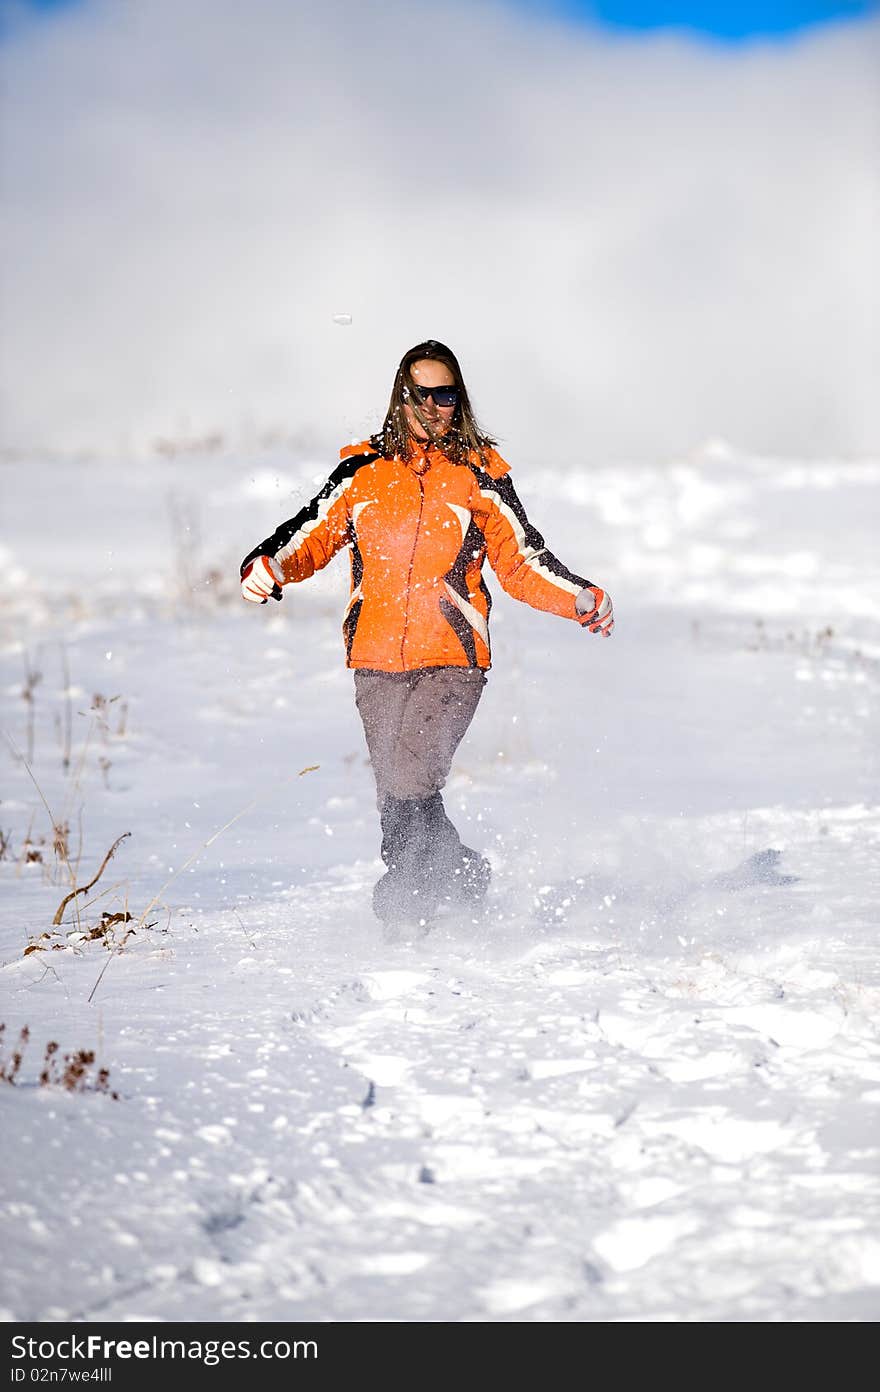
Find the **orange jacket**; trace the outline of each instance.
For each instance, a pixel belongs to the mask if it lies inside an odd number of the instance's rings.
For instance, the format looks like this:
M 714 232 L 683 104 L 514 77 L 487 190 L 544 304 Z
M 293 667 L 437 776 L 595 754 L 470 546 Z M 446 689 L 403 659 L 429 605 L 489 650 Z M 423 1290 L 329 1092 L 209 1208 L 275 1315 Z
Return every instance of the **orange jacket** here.
M 410 461 L 383 458 L 372 440 L 341 449 L 341 461 L 314 499 L 245 558 L 242 569 L 259 554 L 271 558 L 284 583 L 304 581 L 347 545 L 351 552 L 351 592 L 342 623 L 349 667 L 395 672 L 438 666 L 489 667 L 491 658 L 488 624 L 491 599 L 481 573 L 486 556 L 504 589 L 519 601 L 585 625 L 588 618 L 575 612 L 575 595 L 593 583 L 569 571 L 545 547 L 542 536 L 531 526 L 509 478 L 509 465 L 493 450 L 485 450 L 483 462 L 474 453 L 467 464 L 455 464 L 435 446 L 415 449 Z

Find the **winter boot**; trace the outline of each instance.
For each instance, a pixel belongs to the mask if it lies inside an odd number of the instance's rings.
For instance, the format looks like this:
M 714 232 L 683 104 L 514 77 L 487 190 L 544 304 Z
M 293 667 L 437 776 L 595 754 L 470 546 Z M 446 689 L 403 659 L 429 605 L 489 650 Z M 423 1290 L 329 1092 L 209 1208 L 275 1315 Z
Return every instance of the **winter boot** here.
M 373 890 L 373 906 L 376 917 L 393 929 L 409 926 L 426 931 L 436 908 L 437 896 L 432 892 L 428 845 L 428 831 L 424 801 L 399 799 L 387 796 L 381 810 L 382 841 L 381 856 L 388 869 Z
M 469 848 L 462 846 L 463 851 L 461 867 L 456 873 L 458 880 L 458 889 L 460 898 L 469 903 L 480 903 L 485 897 L 490 886 L 492 872 L 490 861 Z
M 428 829 L 430 874 L 439 899 L 449 905 L 478 903 L 485 897 L 491 878 L 491 864 L 476 851 L 462 844 L 455 828 L 445 811 L 439 791 L 425 802 L 425 812 Z

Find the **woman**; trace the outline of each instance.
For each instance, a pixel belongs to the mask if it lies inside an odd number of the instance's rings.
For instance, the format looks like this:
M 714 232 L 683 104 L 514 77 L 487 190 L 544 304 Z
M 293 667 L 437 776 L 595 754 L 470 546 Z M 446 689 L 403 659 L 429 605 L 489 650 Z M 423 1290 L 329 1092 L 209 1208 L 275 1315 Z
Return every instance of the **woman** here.
M 355 693 L 376 782 L 386 872 L 373 891 L 374 912 L 392 930 L 407 922 L 427 928 L 440 904 L 475 904 L 485 896 L 491 873 L 489 862 L 462 842 L 444 810 L 441 794 L 455 751 L 476 711 L 491 660 L 488 625 L 491 599 L 481 573 L 486 557 L 506 591 L 518 599 L 608 637 L 613 627 L 612 605 L 605 591 L 560 564 L 528 520 L 493 440 L 478 428 L 457 358 L 444 344 L 429 340 L 407 351 L 398 368 L 383 429 L 376 437 L 341 450 L 341 461 L 315 499 L 246 556 L 241 568 L 242 597 L 257 604 L 281 598 L 283 585 L 304 581 L 344 547 L 350 548 L 351 592 L 342 623 L 348 666 L 354 669 Z

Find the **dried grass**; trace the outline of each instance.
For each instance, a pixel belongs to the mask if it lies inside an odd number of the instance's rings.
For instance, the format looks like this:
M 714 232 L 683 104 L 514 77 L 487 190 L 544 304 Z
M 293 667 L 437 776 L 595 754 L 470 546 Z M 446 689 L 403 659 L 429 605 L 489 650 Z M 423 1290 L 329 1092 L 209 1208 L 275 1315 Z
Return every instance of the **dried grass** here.
M 55 1041 L 50 1041 L 45 1047 L 43 1063 L 37 1082 L 40 1087 L 54 1087 L 72 1093 L 102 1093 L 118 1101 L 120 1095 L 109 1087 L 109 1069 L 100 1066 L 95 1073 L 95 1054 L 93 1050 L 79 1050 L 63 1055 L 59 1055 L 60 1045 Z M 14 1086 L 18 1081 L 24 1055 L 30 1040 L 29 1026 L 24 1026 L 19 1034 L 17 1042 L 8 1058 L 3 1054 L 3 1037 L 5 1033 L 5 1024 L 0 1023 L 0 1080 Z

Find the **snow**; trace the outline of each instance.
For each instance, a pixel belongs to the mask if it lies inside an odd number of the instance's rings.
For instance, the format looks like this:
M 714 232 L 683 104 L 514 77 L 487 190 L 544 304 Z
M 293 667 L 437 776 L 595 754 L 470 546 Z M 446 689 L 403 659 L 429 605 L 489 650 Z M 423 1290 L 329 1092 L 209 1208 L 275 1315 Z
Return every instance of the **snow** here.
M 618 624 L 609 642 L 513 603 L 493 581 L 494 669 L 445 793 L 452 816 L 495 866 L 487 918 L 443 920 L 425 939 L 385 944 L 370 911 L 370 888 L 380 869 L 375 798 L 338 629 L 348 580 L 343 560 L 265 609 L 243 605 L 236 590 L 239 558 L 301 504 L 333 462 L 287 455 L 162 457 L 149 464 L 3 460 L 5 585 L 0 686 L 3 728 L 2 1058 L 8 1068 L 21 1028 L 31 1031 L 14 1084 L 2 1084 L 3 1317 L 15 1321 L 561 1321 L 874 1320 L 880 1312 L 880 1101 L 877 776 L 880 589 L 876 553 L 877 461 L 756 459 L 715 441 L 689 458 L 649 467 L 512 460 L 520 495 L 555 552 L 611 591 Z M 47 1043 L 96 1052 L 84 1088 L 38 1083 Z M 129 831 L 94 888 L 51 922 L 69 886 L 43 799 L 67 834 L 80 885 L 93 878 L 115 838 Z M 772 847 L 781 854 L 767 876 L 749 858 Z M 103 913 L 133 915 L 92 938 Z

